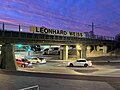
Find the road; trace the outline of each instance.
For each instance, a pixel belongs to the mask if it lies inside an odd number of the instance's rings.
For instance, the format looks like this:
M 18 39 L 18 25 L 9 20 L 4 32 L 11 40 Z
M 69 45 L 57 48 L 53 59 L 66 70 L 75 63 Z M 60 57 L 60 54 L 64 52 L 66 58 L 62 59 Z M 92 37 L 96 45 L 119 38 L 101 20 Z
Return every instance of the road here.
M 0 90 L 16 90 L 32 86 L 37 85 L 39 85 L 40 89 L 38 90 L 119 90 L 120 88 L 120 78 L 114 77 L 107 77 L 93 76 L 77 75 L 60 74 L 41 73 L 24 72 L 18 71 L 20 72 L 14 71 L 10 71 L 0 70 Z M 31 90 L 35 90 L 37 89 L 33 89 Z
M 85 75 L 100 76 L 105 76 L 116 77 L 120 77 L 120 62 L 97 62 L 99 63 L 93 62 L 93 66 L 91 67 L 86 67 L 88 68 L 84 67 L 67 67 L 67 62 L 69 61 L 63 61 L 59 60 L 61 61 L 55 61 L 57 60 L 52 61 L 48 60 L 46 64 L 36 64 L 38 65 L 34 64 L 33 67 L 34 68 L 20 68 L 19 70 L 25 71 L 36 72 L 51 73 L 56 73 L 60 74 L 58 73 L 67 74 L 72 74 Z
M 0 90 L 16 90 L 30 87 L 36 85 L 37 85 L 41 88 L 38 90 L 120 90 L 120 63 L 110 62 L 93 62 L 93 67 L 86 67 L 88 68 L 80 67 L 66 67 L 68 61 L 65 61 L 53 60 L 52 61 L 52 56 L 50 61 L 49 59 L 49 56 L 46 58 L 48 59 L 46 64 L 38 65 L 34 64 L 33 66 L 35 67 L 31 68 L 19 68 L 20 71 L 12 71 L 0 70 Z M 56 56 L 56 60 L 58 57 L 59 56 Z M 37 89 L 33 89 L 31 90 L 35 90 Z

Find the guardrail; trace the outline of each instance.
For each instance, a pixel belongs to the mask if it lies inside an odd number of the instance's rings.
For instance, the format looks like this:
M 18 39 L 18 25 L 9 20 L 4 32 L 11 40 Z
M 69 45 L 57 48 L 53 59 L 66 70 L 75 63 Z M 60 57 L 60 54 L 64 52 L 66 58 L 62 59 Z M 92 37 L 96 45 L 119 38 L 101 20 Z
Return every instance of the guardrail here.
M 35 33 L 30 33 L 29 31 L 30 27 L 29 26 L 17 25 L 6 23 L 0 23 L 0 36 L 3 37 L 16 37 L 17 39 L 17 37 L 21 38 L 19 37 L 24 38 L 33 38 L 42 39 L 46 39 L 61 40 L 69 40 L 67 41 L 74 40 L 83 40 L 88 39 L 93 40 L 91 39 L 104 40 L 110 40 L 114 41 L 116 39 L 113 37 L 106 36 L 94 35 L 92 36 L 88 34 L 87 33 L 85 38 L 81 37 L 69 36 L 62 36 L 45 34 L 37 33 L 39 34 Z M 18 33 L 19 31 L 19 35 Z
M 44 41 L 47 40 L 60 41 L 73 41 L 80 40 L 81 41 L 86 39 L 87 38 L 73 37 L 68 36 L 70 37 L 66 36 L 60 36 L 54 35 L 42 34 L 38 33 L 40 34 L 36 33 L 34 33 L 22 32 L 12 31 L 8 31 L 0 30 L 0 37 L 3 38 L 14 38 L 18 39 L 16 38 L 23 39 L 31 39 L 44 40 Z

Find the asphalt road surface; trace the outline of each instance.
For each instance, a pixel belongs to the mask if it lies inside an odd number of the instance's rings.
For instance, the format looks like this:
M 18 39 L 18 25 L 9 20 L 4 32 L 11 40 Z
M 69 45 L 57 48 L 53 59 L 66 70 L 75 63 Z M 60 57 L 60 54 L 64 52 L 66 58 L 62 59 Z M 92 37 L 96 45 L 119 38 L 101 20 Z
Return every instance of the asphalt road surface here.
M 39 86 L 39 90 L 120 90 L 120 78 L 116 77 L 109 77 L 93 76 L 77 75 L 60 74 L 41 73 L 36 73 L 24 72 L 10 71 L 0 70 L 0 90 L 17 90 L 21 89 L 26 88 L 37 85 Z M 30 89 L 33 90 L 37 90 L 35 87 L 34 89 Z
M 67 66 L 67 62 L 61 61 L 60 62 L 53 60 L 48 60 L 46 64 L 38 65 L 34 65 L 34 68 L 19 68 L 24 71 L 12 71 L 0 70 L 0 90 L 17 90 L 21 89 L 25 90 L 25 88 L 27 88 L 32 87 L 37 85 L 39 86 L 39 90 L 120 90 L 120 63 L 116 62 L 118 63 L 104 62 L 94 63 L 93 67 L 86 67 L 88 68 L 80 67 L 65 67 Z M 31 90 L 37 90 L 37 88 L 33 88 L 35 89 L 28 89 Z M 48 57 L 47 57 L 48 59 L 50 58 Z M 57 60 L 57 57 L 56 58 Z M 28 72 L 25 72 L 26 71 Z
M 120 77 L 120 62 L 114 62 L 116 63 L 112 62 L 102 62 L 94 63 L 93 61 L 93 66 L 91 67 L 86 67 L 88 68 L 84 67 L 67 67 L 67 62 L 65 61 L 47 61 L 47 63 L 45 64 L 36 64 L 38 65 L 34 64 L 33 67 L 34 68 L 20 68 L 19 70 L 25 71 L 27 70 L 31 72 L 36 72 L 51 73 L 56 73 L 60 74 L 58 73 L 67 74 L 74 74 L 85 75 L 100 76 L 107 76 L 116 77 Z

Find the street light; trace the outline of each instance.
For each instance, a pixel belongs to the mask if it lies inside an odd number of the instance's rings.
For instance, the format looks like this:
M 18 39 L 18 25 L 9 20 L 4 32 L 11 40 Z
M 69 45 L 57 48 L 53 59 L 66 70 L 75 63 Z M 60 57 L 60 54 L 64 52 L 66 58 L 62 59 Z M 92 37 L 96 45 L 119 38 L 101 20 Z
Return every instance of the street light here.
M 18 48 L 22 48 L 24 46 L 22 44 L 18 44 L 17 46 Z

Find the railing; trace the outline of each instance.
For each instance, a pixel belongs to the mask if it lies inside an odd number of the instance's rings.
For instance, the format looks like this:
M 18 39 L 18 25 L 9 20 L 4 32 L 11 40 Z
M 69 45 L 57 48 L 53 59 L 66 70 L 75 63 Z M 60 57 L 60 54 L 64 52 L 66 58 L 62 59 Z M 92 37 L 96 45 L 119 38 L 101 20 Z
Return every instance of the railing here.
M 63 36 L 51 35 L 45 34 L 47 35 L 43 34 L 39 33 L 40 34 L 35 33 L 34 35 L 34 33 L 30 33 L 30 27 L 29 26 L 17 25 L 6 23 L 1 23 L 0 21 L 0 30 L 4 31 L 8 31 L 9 32 L 5 32 L 5 33 L 0 31 L 1 32 L 0 35 L 0 36 L 5 37 L 3 36 L 11 37 L 15 37 L 30 38 L 39 38 L 40 37 L 42 39 L 50 39 L 51 37 L 51 39 L 66 40 L 81 40 L 84 38 L 82 37 L 68 36 Z M 106 40 L 115 40 L 115 38 L 113 37 L 106 36 L 94 35 L 90 36 L 92 35 L 87 35 L 86 33 L 86 37 L 83 39 L 87 38 L 85 39 L 91 39 Z M 17 32 L 21 32 L 20 33 L 19 36 Z M 26 34 L 26 32 L 28 33 L 30 34 Z M 14 32 L 14 31 L 18 31 L 16 32 Z M 4 35 L 5 34 L 7 35 Z
M 4 23 L 0 22 L 0 30 L 11 31 L 26 32 L 29 32 L 29 26 L 19 25 L 12 24 L 8 23 Z
M 87 35 L 86 33 L 86 38 L 93 39 L 106 40 L 115 40 L 115 37 L 106 36 L 96 35 L 95 35 L 88 33 Z
M 0 37 L 5 38 L 13 38 L 18 39 L 16 38 L 23 39 L 29 39 L 33 40 L 34 39 L 46 41 L 45 40 L 59 41 L 75 41 L 77 40 L 82 41 L 80 40 L 84 41 L 85 38 L 73 37 L 72 37 L 68 36 L 70 37 L 64 36 L 50 35 L 46 34 L 42 34 L 38 33 L 40 34 L 36 33 L 32 33 L 24 32 L 8 31 L 0 30 Z

